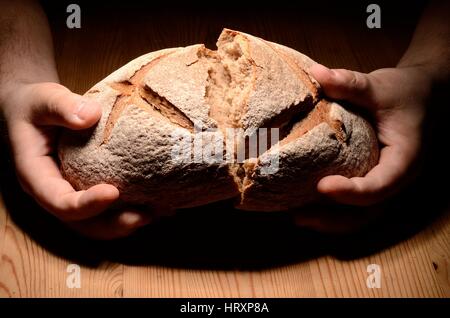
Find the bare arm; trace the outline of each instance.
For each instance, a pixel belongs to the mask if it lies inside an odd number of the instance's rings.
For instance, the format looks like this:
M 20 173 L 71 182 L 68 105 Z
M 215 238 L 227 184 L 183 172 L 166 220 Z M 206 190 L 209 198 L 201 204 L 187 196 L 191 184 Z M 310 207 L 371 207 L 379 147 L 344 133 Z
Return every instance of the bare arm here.
M 19 83 L 54 82 L 59 82 L 54 59 L 52 40 L 46 16 L 38 2 L 34 1 L 12 1 L 2 0 L 0 4 L 1 9 L 0 22 L 0 69 L 1 97 L 9 90 L 14 88 Z
M 450 25 L 449 21 L 450 5 L 448 1 L 433 1 L 426 9 L 421 18 L 415 32 L 412 40 L 407 50 L 399 62 L 397 67 L 422 67 L 428 70 L 430 78 L 439 81 L 447 81 L 450 77 Z

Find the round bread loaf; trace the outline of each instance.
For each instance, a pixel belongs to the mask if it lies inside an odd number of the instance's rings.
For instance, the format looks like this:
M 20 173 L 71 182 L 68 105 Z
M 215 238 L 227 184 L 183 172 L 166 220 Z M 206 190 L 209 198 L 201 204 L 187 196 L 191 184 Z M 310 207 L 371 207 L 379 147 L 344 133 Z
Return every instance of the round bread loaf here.
M 148 206 L 158 209 L 171 209 L 193 207 L 221 200 L 234 198 L 238 209 L 261 211 L 280 211 L 300 206 L 318 199 L 316 184 L 324 175 L 337 174 L 349 177 L 365 175 L 378 161 L 378 143 L 371 125 L 360 116 L 321 96 L 319 84 L 308 74 L 308 68 L 316 62 L 295 50 L 240 32 L 224 29 L 217 42 L 218 50 L 213 51 L 199 45 L 161 50 L 137 58 L 105 78 L 88 91 L 85 96 L 99 102 L 103 107 L 101 119 L 95 128 L 81 132 L 65 131 L 61 136 L 58 152 L 63 176 L 77 189 L 85 189 L 99 183 L 110 183 L 119 189 L 121 202 Z

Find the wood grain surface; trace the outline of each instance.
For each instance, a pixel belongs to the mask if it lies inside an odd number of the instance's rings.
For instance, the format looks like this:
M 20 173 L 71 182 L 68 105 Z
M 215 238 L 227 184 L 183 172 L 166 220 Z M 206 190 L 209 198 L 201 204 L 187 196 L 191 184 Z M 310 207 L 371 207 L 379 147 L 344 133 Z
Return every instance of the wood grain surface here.
M 143 229 L 133 237 L 115 242 L 94 242 L 77 236 L 67 230 L 23 192 L 16 180 L 13 167 L 3 144 L 0 159 L 0 297 L 450 297 L 450 213 L 447 187 L 438 187 L 434 167 L 440 166 L 430 150 L 429 171 L 425 170 L 418 180 L 396 197 L 378 208 L 384 213 L 374 221 L 355 233 L 344 235 L 325 235 L 294 227 L 288 215 L 264 215 L 238 212 L 221 203 L 197 209 L 182 211 L 172 218 L 168 217 Z M 377 68 L 394 66 L 406 48 L 413 30 L 415 15 L 402 20 L 388 19 L 381 30 L 368 30 L 365 25 L 365 7 L 355 8 L 355 13 L 329 10 L 320 15 L 310 13 L 313 8 L 303 10 L 244 10 L 238 14 L 230 11 L 218 12 L 213 9 L 198 11 L 191 9 L 181 10 L 132 8 L 119 10 L 89 7 L 83 11 L 82 29 L 69 31 L 64 24 L 65 13 L 54 8 L 50 18 L 54 34 L 56 56 L 61 82 L 75 92 L 82 93 L 105 76 L 134 57 L 153 50 L 202 42 L 212 49 L 222 27 L 237 29 L 290 46 L 331 67 L 342 67 L 367 72 Z M 68 264 L 78 264 L 81 269 L 81 288 L 70 288 L 66 285 Z M 381 288 L 367 288 L 368 264 L 378 264 L 381 270 Z M 362 209 L 356 213 L 368 213 Z

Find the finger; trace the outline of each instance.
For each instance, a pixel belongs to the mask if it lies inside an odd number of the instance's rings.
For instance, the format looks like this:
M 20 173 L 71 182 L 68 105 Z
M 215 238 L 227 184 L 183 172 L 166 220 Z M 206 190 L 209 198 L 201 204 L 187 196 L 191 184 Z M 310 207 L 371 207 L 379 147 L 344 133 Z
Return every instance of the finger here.
M 41 156 L 39 157 L 16 157 L 16 167 L 20 181 L 26 191 L 36 199 L 38 203 L 61 220 L 66 221 L 80 220 L 92 217 L 101 213 L 119 198 L 119 191 L 114 186 L 106 184 L 100 184 L 83 191 L 75 191 L 68 181 L 64 180 L 56 164 L 50 156 Z
M 345 100 L 353 104 L 367 108 L 373 108 L 375 104 L 375 99 L 373 94 L 372 83 L 369 75 L 359 72 L 342 69 L 330 69 L 320 64 L 315 64 L 310 69 L 310 71 L 313 76 L 320 84 L 325 94 L 331 98 L 341 100 Z
M 37 200 L 39 204 L 59 218 L 65 221 L 70 220 L 78 220 L 92 217 L 99 214 L 112 204 L 119 196 L 119 192 L 113 185 L 100 184 L 83 191 L 75 191 L 68 181 L 64 180 L 56 163 L 53 158 L 47 155 L 49 147 L 46 140 L 34 126 L 28 123 L 19 123 L 11 126 L 10 132 L 17 175 L 22 186 L 27 192 Z
M 29 97 L 34 101 L 31 114 L 32 114 L 31 120 L 38 125 L 60 126 L 75 130 L 84 129 L 91 127 L 101 118 L 101 108 L 98 103 L 80 95 L 73 93 L 64 86 L 54 83 L 41 83 L 32 85 L 27 92 L 33 96 Z
M 317 186 L 317 190 L 321 193 L 326 195 L 339 203 L 355 205 L 369 205 L 380 201 L 391 195 L 396 187 L 401 181 L 403 176 L 407 175 L 408 161 L 403 150 L 400 147 L 388 146 L 381 150 L 379 163 L 364 177 L 358 177 L 348 178 L 338 175 L 328 176 L 320 180 Z
M 115 239 L 125 237 L 130 235 L 138 229 L 150 223 L 152 219 L 149 213 L 138 211 L 130 210 L 126 211 L 117 212 L 110 214 L 106 214 L 90 219 L 78 222 L 69 223 L 69 226 L 81 235 L 94 239 L 105 240 Z

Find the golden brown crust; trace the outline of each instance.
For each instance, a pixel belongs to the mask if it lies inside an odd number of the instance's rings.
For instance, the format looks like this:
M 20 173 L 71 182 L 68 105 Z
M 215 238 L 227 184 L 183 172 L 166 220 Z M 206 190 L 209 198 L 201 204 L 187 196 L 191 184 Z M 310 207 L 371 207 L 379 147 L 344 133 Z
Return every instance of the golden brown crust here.
M 306 70 L 315 62 L 291 49 L 241 32 L 225 29 L 219 37 L 217 51 L 211 51 L 200 45 L 164 50 L 148 54 L 132 61 L 97 84 L 84 95 L 103 104 L 102 118 L 94 130 L 81 133 L 65 132 L 60 142 L 59 155 L 63 174 L 76 189 L 84 189 L 99 183 L 109 183 L 118 187 L 121 194 L 121 201 L 128 204 L 143 204 L 158 208 L 176 208 L 191 207 L 226 199 L 238 199 L 237 209 L 270 211 L 290 209 L 317 199 L 315 187 L 318 180 L 325 175 L 338 173 L 347 176 L 362 176 L 378 161 L 378 148 L 374 131 L 366 120 L 336 104 L 320 97 L 319 86 Z M 242 163 L 215 161 L 195 161 L 192 153 L 186 161 L 178 161 L 173 158 L 174 149 L 188 152 L 195 148 L 194 138 L 200 138 L 203 142 L 202 154 L 208 147 L 219 151 L 218 157 L 225 155 L 219 152 L 229 146 L 223 135 L 227 128 L 242 128 L 246 134 L 260 127 L 281 129 L 281 141 L 256 157 L 249 157 Z M 274 161 L 278 157 L 278 169 L 272 174 L 263 173 Z M 232 160 L 236 155 L 236 150 L 249 140 L 237 139 L 231 155 Z

